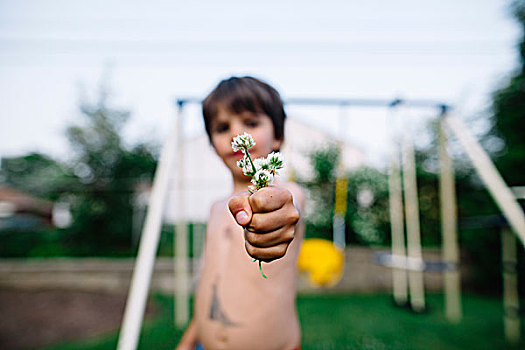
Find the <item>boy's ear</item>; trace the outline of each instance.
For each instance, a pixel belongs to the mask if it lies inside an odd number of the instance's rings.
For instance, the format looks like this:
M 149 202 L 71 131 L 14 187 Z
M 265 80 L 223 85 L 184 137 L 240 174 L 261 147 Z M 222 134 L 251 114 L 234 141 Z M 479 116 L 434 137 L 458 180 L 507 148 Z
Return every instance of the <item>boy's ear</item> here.
M 283 143 L 283 140 L 281 139 L 274 139 L 273 141 L 273 145 L 272 149 L 275 151 L 276 151 L 280 150 Z

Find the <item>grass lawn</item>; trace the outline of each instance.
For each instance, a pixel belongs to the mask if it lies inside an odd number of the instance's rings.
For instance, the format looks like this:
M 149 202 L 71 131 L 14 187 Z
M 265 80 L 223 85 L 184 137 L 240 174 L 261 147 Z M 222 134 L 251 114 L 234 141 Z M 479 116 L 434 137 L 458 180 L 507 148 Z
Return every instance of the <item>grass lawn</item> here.
M 513 347 L 505 343 L 503 332 L 501 299 L 466 295 L 463 298 L 464 319 L 457 325 L 451 325 L 445 319 L 443 312 L 443 297 L 439 295 L 427 295 L 428 312 L 421 314 L 415 314 L 403 309 L 393 307 L 388 295 L 369 294 L 371 295 L 308 295 L 299 296 L 297 301 L 303 334 L 302 350 L 315 349 L 438 349 L 525 349 L 525 340 Z M 154 301 L 160 311 L 155 318 L 149 321 L 143 326 L 139 349 L 173 349 L 184 330 L 173 330 L 173 302 L 171 297 L 156 294 Z M 49 347 L 45 350 L 86 349 L 115 349 L 118 332 L 91 339 Z

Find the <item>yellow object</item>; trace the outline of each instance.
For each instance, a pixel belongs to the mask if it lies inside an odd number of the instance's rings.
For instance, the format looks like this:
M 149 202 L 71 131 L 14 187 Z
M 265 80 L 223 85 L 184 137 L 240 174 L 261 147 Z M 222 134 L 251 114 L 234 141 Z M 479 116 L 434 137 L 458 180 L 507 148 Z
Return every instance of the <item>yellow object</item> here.
M 335 201 L 334 210 L 334 214 L 344 218 L 347 208 L 347 202 L 348 182 L 348 178 L 344 177 L 338 177 L 336 181 Z
M 310 283 L 315 286 L 331 287 L 339 282 L 342 276 L 344 265 L 344 251 L 337 247 L 330 241 L 322 239 L 313 238 L 304 240 L 301 247 L 298 259 L 298 268 L 300 272 L 307 275 Z

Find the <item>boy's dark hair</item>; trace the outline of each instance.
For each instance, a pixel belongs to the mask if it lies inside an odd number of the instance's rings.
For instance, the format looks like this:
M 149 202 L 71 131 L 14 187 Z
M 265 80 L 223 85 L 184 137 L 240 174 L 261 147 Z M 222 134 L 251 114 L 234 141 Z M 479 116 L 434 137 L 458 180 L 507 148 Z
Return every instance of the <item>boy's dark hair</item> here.
M 243 77 L 232 77 L 221 81 L 209 95 L 205 99 L 202 104 L 203 115 L 206 131 L 211 142 L 211 122 L 218 112 L 220 106 L 229 110 L 234 113 L 238 114 L 246 111 L 254 113 L 263 113 L 269 116 L 272 122 L 274 129 L 274 138 L 280 140 L 284 140 L 284 124 L 286 116 L 281 98 L 278 92 L 268 84 L 258 79 L 248 76 Z

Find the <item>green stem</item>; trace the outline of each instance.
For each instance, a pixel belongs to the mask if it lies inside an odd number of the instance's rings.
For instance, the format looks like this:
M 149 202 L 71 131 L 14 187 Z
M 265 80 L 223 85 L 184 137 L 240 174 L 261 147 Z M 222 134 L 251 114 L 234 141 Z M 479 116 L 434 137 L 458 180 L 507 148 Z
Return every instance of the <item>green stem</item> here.
M 253 172 L 252 173 L 251 175 L 254 175 L 256 171 L 255 166 L 252 160 L 249 152 L 247 147 L 244 147 L 246 153 L 245 153 L 247 156 L 249 160 L 252 167 Z
M 260 259 L 259 261 L 259 267 L 261 275 L 266 279 L 267 279 L 267 276 L 263 273 L 262 268 L 262 264 L 261 266 L 262 261 Z M 254 262 L 258 260 L 254 258 L 253 259 L 252 257 L 252 262 Z
M 253 176 L 255 174 L 256 170 L 255 166 L 253 162 L 250 154 L 247 147 L 244 147 L 246 156 L 247 156 L 250 162 L 253 171 L 251 175 Z M 263 278 L 267 279 L 267 277 L 264 273 L 262 269 L 262 262 L 263 261 L 259 260 L 259 269 L 261 274 Z M 252 259 L 252 262 L 255 262 L 256 260 L 257 259 Z M 253 194 L 253 192 L 249 190 L 249 192 Z
M 263 278 L 264 277 L 266 280 L 267 278 L 267 277 L 264 273 L 262 269 L 262 262 L 263 261 L 259 260 L 259 266 L 260 272 Z

